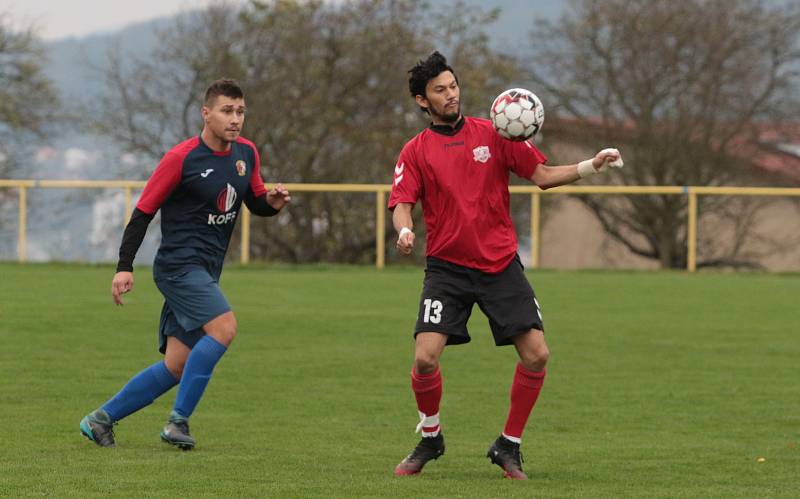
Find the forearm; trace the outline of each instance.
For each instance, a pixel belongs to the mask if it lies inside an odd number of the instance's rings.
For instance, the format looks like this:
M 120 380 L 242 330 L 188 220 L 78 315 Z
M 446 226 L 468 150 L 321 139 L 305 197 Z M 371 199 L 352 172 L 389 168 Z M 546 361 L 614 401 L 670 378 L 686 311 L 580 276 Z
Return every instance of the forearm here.
M 413 218 L 411 214 L 413 205 L 409 203 L 399 203 L 393 211 L 392 219 L 395 230 L 399 233 L 404 228 L 411 230 L 413 230 Z
M 133 272 L 133 262 L 146 233 L 147 227 L 154 217 L 154 215 L 150 215 L 143 212 L 136 207 L 133 212 L 130 220 L 125 229 L 119 252 L 119 258 L 117 266 L 117 272 L 125 271 L 129 272 Z
M 541 164 L 534 170 L 531 180 L 542 189 L 546 189 L 572 183 L 582 178 L 602 172 L 610 168 L 620 168 L 624 165 L 621 155 L 617 149 L 611 148 L 606 148 L 597 153 L 593 158 L 582 161 L 576 164 L 557 166 L 548 166 Z
M 267 201 L 267 197 L 268 196 L 264 195 L 259 197 L 255 197 L 251 200 L 246 203 L 249 210 L 254 214 L 258 216 L 266 217 L 270 217 L 278 214 L 280 210 L 276 209 L 270 205 Z
M 539 165 L 531 178 L 532 181 L 543 190 L 554 187 L 570 184 L 582 178 L 578 172 L 578 164 L 572 164 L 568 165 L 550 166 L 543 165 Z

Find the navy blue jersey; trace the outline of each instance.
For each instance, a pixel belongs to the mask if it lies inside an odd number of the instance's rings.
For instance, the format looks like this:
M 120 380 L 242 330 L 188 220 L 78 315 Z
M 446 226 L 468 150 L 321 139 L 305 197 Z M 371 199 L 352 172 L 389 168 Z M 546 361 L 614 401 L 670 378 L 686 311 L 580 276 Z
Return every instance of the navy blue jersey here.
M 243 201 L 249 205 L 258 197 L 265 196 L 266 192 L 259 170 L 260 162 L 258 153 L 253 143 L 240 137 L 227 152 L 214 152 L 197 136 L 179 144 L 165 154 L 148 181 L 136 208 L 152 216 L 160 209 L 162 239 L 154 263 L 154 275 L 170 274 L 191 267 L 203 267 L 213 276 L 219 278 L 227 249 Z

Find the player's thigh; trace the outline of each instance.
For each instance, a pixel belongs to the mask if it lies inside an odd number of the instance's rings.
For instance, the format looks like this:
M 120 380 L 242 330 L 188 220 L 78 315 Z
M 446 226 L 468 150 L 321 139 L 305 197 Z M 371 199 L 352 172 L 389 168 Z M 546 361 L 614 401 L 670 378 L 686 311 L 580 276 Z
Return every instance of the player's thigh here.
M 415 327 L 415 338 L 421 333 L 439 333 L 447 336 L 447 344 L 465 343 L 469 341 L 467 325 L 475 299 L 468 273 L 465 269 L 439 261 L 433 261 L 429 259 L 418 308 L 418 317 Z
M 539 303 L 532 287 L 525 276 L 517 256 L 502 273 L 494 274 L 484 274 L 481 279 L 478 302 L 481 309 L 488 317 L 496 345 L 508 345 L 513 343 L 513 338 L 518 335 L 533 330 L 544 331 L 543 322 Z

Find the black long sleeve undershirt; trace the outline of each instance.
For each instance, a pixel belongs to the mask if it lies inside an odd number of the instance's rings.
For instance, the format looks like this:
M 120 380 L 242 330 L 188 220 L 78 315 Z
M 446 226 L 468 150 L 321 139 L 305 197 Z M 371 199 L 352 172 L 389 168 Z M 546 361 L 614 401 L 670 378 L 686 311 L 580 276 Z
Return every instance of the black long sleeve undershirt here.
M 154 217 L 154 215 L 148 215 L 135 207 L 129 222 L 125 228 L 119 252 L 119 259 L 116 271 L 119 272 L 124 271 L 133 272 L 133 263 L 136 254 L 141 245 L 146 233 L 147 227 Z
M 247 207 L 254 215 L 266 217 L 270 217 L 278 214 L 280 210 L 273 208 L 266 200 L 266 196 L 255 197 L 249 195 L 245 200 Z
M 133 272 L 133 262 L 145 236 L 147 228 L 155 215 L 148 215 L 135 207 L 129 222 L 125 228 L 119 252 L 119 258 L 116 271 L 118 272 L 122 271 Z M 252 213 L 258 216 L 270 217 L 278 214 L 280 210 L 275 209 L 267 203 L 265 195 L 260 197 L 252 197 L 246 200 L 247 207 Z

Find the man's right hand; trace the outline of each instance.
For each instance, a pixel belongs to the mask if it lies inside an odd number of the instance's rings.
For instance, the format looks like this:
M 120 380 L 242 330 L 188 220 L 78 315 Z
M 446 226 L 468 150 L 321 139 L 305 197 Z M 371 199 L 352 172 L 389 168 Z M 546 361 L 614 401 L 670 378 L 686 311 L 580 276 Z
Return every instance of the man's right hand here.
M 400 232 L 400 234 L 396 244 L 398 250 L 400 254 L 405 256 L 410 255 L 413 249 L 415 235 L 410 229 L 404 228 Z
M 122 271 L 116 273 L 112 281 L 112 296 L 116 305 L 124 305 L 120 296 L 132 290 L 134 283 L 133 272 Z

